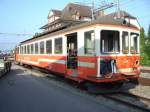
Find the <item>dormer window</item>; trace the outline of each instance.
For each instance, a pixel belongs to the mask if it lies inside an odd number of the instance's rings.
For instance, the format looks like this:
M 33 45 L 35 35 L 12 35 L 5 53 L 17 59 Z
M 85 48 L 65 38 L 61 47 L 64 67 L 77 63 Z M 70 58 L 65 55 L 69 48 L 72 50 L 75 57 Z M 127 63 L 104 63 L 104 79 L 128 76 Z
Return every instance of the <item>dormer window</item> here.
M 57 10 L 51 10 L 48 15 L 48 23 L 54 22 L 55 20 L 59 19 L 61 15 L 61 11 Z

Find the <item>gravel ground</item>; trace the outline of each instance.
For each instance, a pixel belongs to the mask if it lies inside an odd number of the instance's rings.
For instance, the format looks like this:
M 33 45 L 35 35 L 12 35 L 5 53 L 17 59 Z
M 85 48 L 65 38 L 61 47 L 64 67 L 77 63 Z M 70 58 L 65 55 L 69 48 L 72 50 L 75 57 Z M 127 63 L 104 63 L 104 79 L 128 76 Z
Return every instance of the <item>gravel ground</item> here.
M 142 73 L 141 72 L 140 77 L 145 78 L 146 78 L 150 79 L 150 73 Z
M 150 86 L 148 86 L 136 85 L 129 83 L 128 83 L 124 85 L 122 89 L 124 91 L 135 94 L 136 95 L 143 96 L 141 97 L 149 98 L 150 100 Z
M 141 69 L 144 70 L 150 70 L 150 67 L 142 66 Z

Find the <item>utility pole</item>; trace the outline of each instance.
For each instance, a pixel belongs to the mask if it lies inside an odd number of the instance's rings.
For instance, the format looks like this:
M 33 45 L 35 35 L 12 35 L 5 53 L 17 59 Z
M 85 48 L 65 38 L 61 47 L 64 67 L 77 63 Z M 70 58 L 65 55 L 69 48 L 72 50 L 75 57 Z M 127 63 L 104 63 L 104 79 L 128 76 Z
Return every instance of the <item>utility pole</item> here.
M 92 21 L 95 19 L 94 14 L 95 5 L 94 0 L 92 2 L 92 9 L 91 7 L 92 13 Z
M 120 12 L 120 0 L 117 0 L 117 17 L 120 18 L 121 17 Z

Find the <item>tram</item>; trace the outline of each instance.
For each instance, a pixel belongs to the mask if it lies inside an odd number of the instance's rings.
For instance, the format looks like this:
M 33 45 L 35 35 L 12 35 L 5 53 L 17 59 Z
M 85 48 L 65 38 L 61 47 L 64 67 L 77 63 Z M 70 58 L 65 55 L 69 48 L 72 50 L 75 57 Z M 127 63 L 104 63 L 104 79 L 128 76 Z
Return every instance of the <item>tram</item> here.
M 104 83 L 109 83 L 123 81 L 133 79 L 138 79 L 140 72 L 140 29 L 134 25 L 130 24 L 125 24 L 123 20 L 113 19 L 99 19 L 101 20 L 96 20 L 72 26 L 58 31 L 42 33 L 20 43 L 18 47 L 16 48 L 15 57 L 16 62 L 23 65 L 27 65 L 39 67 L 64 76 L 66 78 L 79 82 Z

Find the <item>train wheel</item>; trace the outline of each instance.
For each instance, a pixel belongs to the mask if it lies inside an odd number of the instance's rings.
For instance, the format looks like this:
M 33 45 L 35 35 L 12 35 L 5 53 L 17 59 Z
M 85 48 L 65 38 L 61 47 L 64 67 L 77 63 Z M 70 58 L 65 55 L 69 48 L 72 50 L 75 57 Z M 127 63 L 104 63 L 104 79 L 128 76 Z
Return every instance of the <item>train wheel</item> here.
M 138 78 L 133 78 L 128 81 L 131 83 L 133 83 L 138 85 L 139 83 Z

